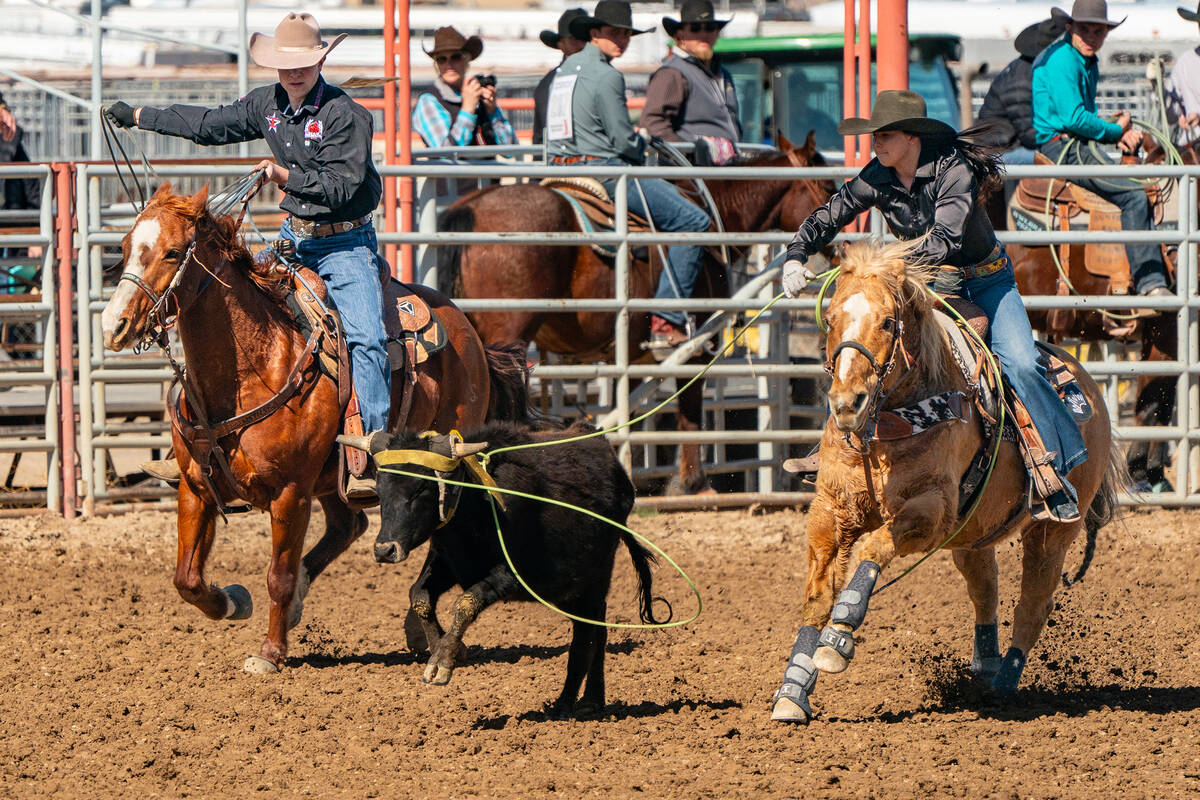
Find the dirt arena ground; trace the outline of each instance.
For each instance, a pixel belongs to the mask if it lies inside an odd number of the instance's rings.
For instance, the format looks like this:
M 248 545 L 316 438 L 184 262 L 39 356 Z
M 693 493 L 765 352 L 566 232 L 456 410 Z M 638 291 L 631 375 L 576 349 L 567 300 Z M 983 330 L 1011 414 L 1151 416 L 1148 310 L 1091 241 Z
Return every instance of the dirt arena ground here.
M 423 550 L 399 566 L 378 566 L 369 555 L 375 527 L 313 587 L 284 673 L 262 677 L 240 671 L 265 634 L 267 526 L 262 516 L 242 517 L 220 530 L 209 575 L 218 584 L 241 582 L 253 592 L 259 612 L 249 622 L 211 622 L 178 598 L 173 587 L 174 515 L 148 511 L 69 523 L 42 513 L 0 522 L 0 796 L 9 797 L 376 797 L 814 797 L 1163 798 L 1200 794 L 1200 645 L 1198 516 L 1180 512 L 1134 513 L 1104 531 L 1088 580 L 1060 592 L 1052 624 L 1032 656 L 1020 696 L 1003 706 L 962 678 L 973 625 L 962 581 L 944 553 L 874 600 L 850 671 L 820 678 L 814 700 L 817 719 L 805 729 L 771 723 L 768 708 L 791 645 L 804 573 L 804 516 L 798 512 L 669 514 L 637 517 L 632 523 L 678 559 L 702 590 L 706 608 L 697 623 L 667 632 L 617 632 L 610 638 L 606 716 L 591 722 L 549 720 L 540 710 L 561 689 L 570 625 L 538 606 L 510 605 L 489 609 L 469 635 L 469 661 L 444 688 L 421 683 L 422 666 L 406 651 L 401 623 Z M 632 572 L 621 550 L 609 616 L 629 620 L 635 612 Z M 1001 546 L 1003 648 L 1016 590 L 1017 547 Z M 690 601 L 681 582 L 660 568 L 656 588 L 685 612 Z

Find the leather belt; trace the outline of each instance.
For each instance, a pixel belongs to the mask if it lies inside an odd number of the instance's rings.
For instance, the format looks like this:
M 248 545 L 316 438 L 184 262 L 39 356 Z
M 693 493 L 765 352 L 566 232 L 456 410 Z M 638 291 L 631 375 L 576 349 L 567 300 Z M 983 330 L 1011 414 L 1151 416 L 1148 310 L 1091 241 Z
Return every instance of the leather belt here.
M 1001 250 L 1001 254 L 993 260 L 983 262 L 973 266 L 963 268 L 963 278 L 968 280 L 973 279 L 982 278 L 1000 271 L 1010 264 L 1006 253 Z
M 291 216 L 290 221 L 292 229 L 298 236 L 306 238 L 321 238 L 345 232 L 362 227 L 372 222 L 372 215 L 368 214 L 355 220 L 327 223 L 318 223 L 314 221 Z
M 551 159 L 551 164 L 556 165 L 568 165 L 581 163 L 585 163 L 591 161 L 607 161 L 608 157 L 602 157 L 583 155 L 571 155 L 569 156 L 553 156 Z

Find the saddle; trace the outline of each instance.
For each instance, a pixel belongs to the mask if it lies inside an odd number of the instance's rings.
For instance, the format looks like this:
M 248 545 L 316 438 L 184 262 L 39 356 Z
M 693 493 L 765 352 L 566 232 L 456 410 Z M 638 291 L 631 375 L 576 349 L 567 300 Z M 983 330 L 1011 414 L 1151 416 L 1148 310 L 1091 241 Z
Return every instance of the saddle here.
M 1051 230 L 1072 231 L 1122 231 L 1119 208 L 1099 195 L 1061 178 L 1026 178 L 1021 180 L 1009 203 L 1009 229 L 1035 232 Z M 1132 278 L 1124 245 L 1116 243 L 1055 244 L 1063 272 L 1070 276 L 1072 263 L 1081 263 L 1087 272 L 1107 280 L 1109 295 L 1128 295 L 1132 286 Z M 1072 327 L 1076 311 L 1069 309 L 1055 309 L 1048 314 L 1048 328 L 1057 335 L 1065 335 Z M 1137 323 L 1104 315 L 1102 319 L 1106 333 L 1116 338 L 1130 335 Z M 1059 274 L 1056 291 L 1059 296 L 1068 296 L 1071 290 L 1068 282 Z M 1152 202 L 1152 213 L 1156 219 L 1162 219 L 1162 202 Z M 1035 164 L 1054 166 L 1050 159 L 1039 153 L 1035 155 Z
M 383 297 L 384 321 L 387 337 L 386 347 L 392 372 L 402 374 L 406 387 L 395 425 L 402 429 L 411 410 L 417 367 L 447 346 L 448 337 L 440 320 L 410 286 L 393 278 L 386 263 L 379 259 L 379 275 Z M 353 386 L 352 367 L 339 313 L 326 304 L 327 289 L 323 280 L 309 269 L 301 267 L 295 271 L 283 301 L 303 335 L 310 336 L 312 331 L 319 330 L 318 362 L 322 371 L 336 382 L 343 415 L 341 433 L 355 435 L 364 434 L 358 400 Z M 339 460 L 340 474 L 339 491 L 344 495 L 347 472 L 360 477 L 367 468 L 367 454 L 360 449 L 341 446 Z M 272 249 L 263 251 L 256 260 L 256 269 L 266 271 L 273 267 L 277 254 Z
M 614 232 L 616 227 L 615 216 L 615 206 L 605 187 L 597 179 L 585 177 L 548 177 L 539 183 L 561 195 L 571 206 L 581 231 L 588 234 Z M 646 219 L 630 211 L 628 215 L 628 230 L 635 233 L 650 232 L 651 228 Z M 591 248 L 600 256 L 609 259 L 616 259 L 616 246 L 591 242 Z M 640 260 L 646 259 L 643 251 L 633 255 Z

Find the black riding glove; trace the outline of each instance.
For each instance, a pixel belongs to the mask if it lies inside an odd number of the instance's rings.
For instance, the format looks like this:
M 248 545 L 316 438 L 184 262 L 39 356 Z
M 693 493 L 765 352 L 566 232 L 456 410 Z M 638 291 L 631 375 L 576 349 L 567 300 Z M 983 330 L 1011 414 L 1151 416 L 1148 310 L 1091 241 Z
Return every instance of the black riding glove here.
M 135 116 L 135 109 L 131 106 L 121 101 L 117 101 L 107 108 L 105 113 L 108 118 L 114 125 L 124 128 L 131 128 L 136 127 Z

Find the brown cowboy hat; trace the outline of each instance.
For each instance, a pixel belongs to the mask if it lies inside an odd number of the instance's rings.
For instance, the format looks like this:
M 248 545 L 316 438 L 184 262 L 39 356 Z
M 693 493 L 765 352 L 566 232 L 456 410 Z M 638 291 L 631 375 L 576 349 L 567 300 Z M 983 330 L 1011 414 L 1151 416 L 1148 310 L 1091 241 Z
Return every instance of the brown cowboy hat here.
M 466 38 L 452 26 L 445 26 L 439 28 L 435 31 L 433 49 L 422 48 L 431 58 L 442 53 L 465 52 L 473 60 L 479 57 L 483 49 L 482 39 L 476 35 Z
M 1193 22 L 1200 22 L 1200 4 L 1198 4 L 1197 10 L 1194 12 L 1182 7 L 1177 7 L 1178 14 L 1184 19 Z
M 256 32 L 251 36 L 248 48 L 251 59 L 261 67 L 279 69 L 300 69 L 316 65 L 348 35 L 344 33 L 340 34 L 330 43 L 322 40 L 320 26 L 312 15 L 305 13 L 293 13 L 288 14 L 276 27 L 274 37 Z
M 721 29 L 732 20 L 728 19 L 722 20 L 715 18 L 715 10 L 711 0 L 684 0 L 680 10 L 680 19 L 676 20 L 665 16 L 662 19 L 662 25 L 665 31 L 669 36 L 673 37 L 682 25 L 688 23 L 708 23 L 715 24 Z
M 955 129 L 944 123 L 926 116 L 926 103 L 920 94 L 905 90 L 886 90 L 878 93 L 870 118 L 848 118 L 837 125 L 837 133 L 843 135 L 857 135 L 888 131 L 899 131 L 919 135 L 956 136 Z
M 542 30 L 539 36 L 542 43 L 553 49 L 558 49 L 560 40 L 565 37 L 570 37 L 574 38 L 569 29 L 569 24 L 572 19 L 588 16 L 583 8 L 572 8 L 563 12 L 558 19 L 557 32 L 550 30 Z
M 1116 27 L 1123 23 L 1127 17 L 1119 21 L 1110 20 L 1107 15 L 1108 13 L 1106 0 L 1075 0 L 1070 14 L 1057 7 L 1051 8 L 1051 17 L 1067 23 L 1074 22 L 1097 23 L 1106 25 L 1111 29 Z
M 649 32 L 654 29 L 637 29 L 633 27 L 631 7 L 629 3 L 624 0 L 599 0 L 593 14 L 572 19 L 569 24 L 569 30 L 572 36 L 586 42 L 590 39 L 589 33 L 594 28 L 605 26 L 609 26 L 620 29 L 629 30 L 633 35 L 637 35 Z
M 1059 38 L 1065 31 L 1065 21 L 1052 17 L 1028 26 L 1019 33 L 1014 42 L 1014 47 L 1019 54 L 1028 58 L 1035 58 L 1043 50 Z

